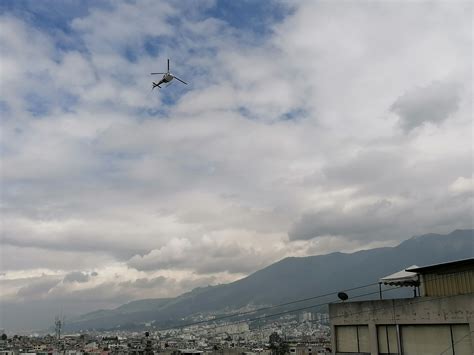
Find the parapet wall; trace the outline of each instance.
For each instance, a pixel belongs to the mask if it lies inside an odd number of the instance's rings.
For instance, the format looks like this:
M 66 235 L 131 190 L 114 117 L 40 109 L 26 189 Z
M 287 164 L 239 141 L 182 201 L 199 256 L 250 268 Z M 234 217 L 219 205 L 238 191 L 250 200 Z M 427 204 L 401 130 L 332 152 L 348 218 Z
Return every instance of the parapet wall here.
M 329 314 L 332 325 L 367 324 L 371 323 L 376 324 L 440 324 L 469 323 L 474 322 L 474 294 L 439 297 L 421 297 L 401 299 L 378 300 L 368 301 L 338 303 L 329 305 Z

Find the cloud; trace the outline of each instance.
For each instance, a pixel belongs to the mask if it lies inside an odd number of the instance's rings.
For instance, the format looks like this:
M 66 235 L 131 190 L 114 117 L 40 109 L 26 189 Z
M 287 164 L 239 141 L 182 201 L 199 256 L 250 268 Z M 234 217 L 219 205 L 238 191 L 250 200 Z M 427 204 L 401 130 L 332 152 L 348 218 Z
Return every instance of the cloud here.
M 90 275 L 89 274 L 77 271 L 69 273 L 64 277 L 63 282 L 68 283 L 74 282 L 83 283 L 89 281 L 90 277 Z
M 344 156 L 340 161 L 334 161 L 327 165 L 323 171 L 325 178 L 331 183 L 337 184 L 339 186 L 364 186 L 388 179 L 395 173 L 405 170 L 403 165 L 407 163 L 399 149 L 393 149 L 392 147 L 382 148 L 374 148 L 360 150 L 351 157 Z
M 400 125 L 406 133 L 427 122 L 435 124 L 439 124 L 448 119 L 458 108 L 460 99 L 459 94 L 459 88 L 456 84 L 448 82 L 434 82 L 427 86 L 414 89 L 406 93 L 397 99 L 391 107 L 391 111 L 397 114 L 400 119 Z
M 17 296 L 21 298 L 31 299 L 31 298 L 35 299 L 45 297 L 60 281 L 57 277 L 43 276 L 34 280 L 33 280 L 26 285 L 20 288 L 17 293 Z
M 448 230 L 454 230 L 458 225 L 462 225 L 466 228 L 472 228 L 472 198 L 449 198 L 444 196 L 440 198 L 429 198 L 425 200 L 409 199 L 389 201 L 391 200 L 384 200 L 354 203 L 346 206 L 336 206 L 322 209 L 317 212 L 308 212 L 295 222 L 289 232 L 289 239 L 294 240 L 304 240 L 332 236 L 343 237 L 349 240 L 379 241 L 381 235 L 387 240 L 397 240 L 402 235 L 408 236 L 411 232 L 415 235 L 421 234 L 428 229 L 433 232 Z
M 161 248 L 152 250 L 148 253 L 144 255 L 137 255 L 131 258 L 127 263 L 130 267 L 144 271 L 173 269 L 193 271 L 198 274 L 207 275 L 220 272 L 226 272 L 239 275 L 244 274 L 265 266 L 275 257 L 272 254 L 276 252 L 281 255 L 275 248 L 268 248 L 266 251 L 261 244 L 257 241 L 252 247 L 239 245 L 235 240 L 238 236 L 242 241 L 248 238 L 253 238 L 251 234 L 242 230 L 237 230 L 206 235 L 198 240 L 182 239 L 173 239 Z
M 113 267 L 108 267 L 101 269 L 101 273 L 83 282 L 61 282 L 67 275 L 54 275 L 41 273 L 37 276 L 28 277 L 25 272 L 7 273 L 0 278 L 0 290 L 2 301 L 0 326 L 5 327 L 10 331 L 30 329 L 42 329 L 45 324 L 53 324 L 54 317 L 60 313 L 65 315 L 67 319 L 100 308 L 114 308 L 133 300 L 147 298 L 159 298 L 176 296 L 197 287 L 207 286 L 215 283 L 223 278 L 209 277 L 195 277 L 187 275 L 185 279 L 176 274 L 176 277 L 150 274 L 148 275 L 128 269 L 120 264 Z
M 290 239 L 310 239 L 323 236 L 346 236 L 363 235 L 381 232 L 386 228 L 388 229 L 393 225 L 394 221 L 389 218 L 393 214 L 389 211 L 394 208 L 389 201 L 378 201 L 375 203 L 364 206 L 359 206 L 348 211 L 340 210 L 336 208 L 328 209 L 315 213 L 303 215 L 300 220 L 296 223 L 289 232 Z
M 163 276 L 157 276 L 159 277 L 152 278 L 150 279 L 146 278 L 142 278 L 136 279 L 134 282 L 130 281 L 124 282 L 119 285 L 127 287 L 146 288 L 153 288 L 166 286 L 166 283 L 167 279 Z
M 462 177 L 458 177 L 449 187 L 449 190 L 455 194 L 461 194 L 470 193 L 474 192 L 474 178 L 470 177 L 466 178 L 461 176 Z

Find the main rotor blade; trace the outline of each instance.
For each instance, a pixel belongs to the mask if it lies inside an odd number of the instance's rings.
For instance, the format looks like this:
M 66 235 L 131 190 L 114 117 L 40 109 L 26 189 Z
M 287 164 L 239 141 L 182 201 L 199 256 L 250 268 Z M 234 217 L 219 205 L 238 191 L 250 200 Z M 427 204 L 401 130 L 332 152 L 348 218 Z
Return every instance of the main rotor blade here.
M 186 85 L 188 85 L 186 82 L 173 75 L 174 78 L 183 83 Z
M 168 73 L 170 70 L 170 60 L 168 57 L 167 63 Z
M 167 73 L 159 72 L 154 72 L 149 74 L 154 75 L 161 74 L 165 74 Z

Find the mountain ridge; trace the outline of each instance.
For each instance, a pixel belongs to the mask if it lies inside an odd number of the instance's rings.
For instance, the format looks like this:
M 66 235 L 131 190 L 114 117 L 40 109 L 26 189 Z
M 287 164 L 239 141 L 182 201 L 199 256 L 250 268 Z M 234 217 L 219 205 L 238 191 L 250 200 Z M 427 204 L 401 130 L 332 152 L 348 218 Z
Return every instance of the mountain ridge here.
M 412 237 L 393 247 L 383 247 L 358 251 L 351 253 L 334 252 L 329 254 L 300 257 L 286 257 L 239 280 L 226 284 L 197 288 L 173 298 L 140 300 L 132 301 L 113 310 L 106 310 L 102 313 L 90 312 L 76 319 L 70 326 L 75 329 L 81 329 L 105 327 L 110 328 L 119 326 L 124 323 L 154 321 L 158 324 L 166 324 L 197 313 L 219 312 L 228 309 L 238 309 L 251 305 L 279 304 L 296 299 L 302 299 L 340 289 L 348 289 L 364 284 L 375 282 L 380 278 L 414 264 L 419 266 L 471 257 L 474 255 L 474 230 L 470 229 L 463 230 L 459 229 L 446 235 L 433 233 Z M 140 303 L 145 307 L 134 312 L 123 312 Z M 151 307 L 146 306 L 147 301 Z

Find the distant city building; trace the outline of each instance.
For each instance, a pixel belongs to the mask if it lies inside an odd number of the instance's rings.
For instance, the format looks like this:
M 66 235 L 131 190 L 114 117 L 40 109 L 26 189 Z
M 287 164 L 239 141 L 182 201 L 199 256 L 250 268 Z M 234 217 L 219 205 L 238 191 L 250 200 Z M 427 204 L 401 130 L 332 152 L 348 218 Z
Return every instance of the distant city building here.
M 230 335 L 244 333 L 249 331 L 249 327 L 248 323 L 244 322 L 239 323 L 223 325 L 218 326 L 214 328 L 213 332 L 216 334 L 222 333 L 226 333 Z
M 474 340 L 474 258 L 422 267 L 409 268 L 399 274 L 399 280 L 393 275 L 380 281 L 400 286 L 411 286 L 419 289 L 419 297 L 353 302 L 346 302 L 330 304 L 329 313 L 332 335 L 332 349 L 334 354 L 393 354 L 426 355 L 444 354 L 457 355 L 472 355 Z
M 312 313 L 310 312 L 302 312 L 300 315 L 300 321 L 302 322 L 309 321 L 313 321 L 314 319 L 314 317 Z

